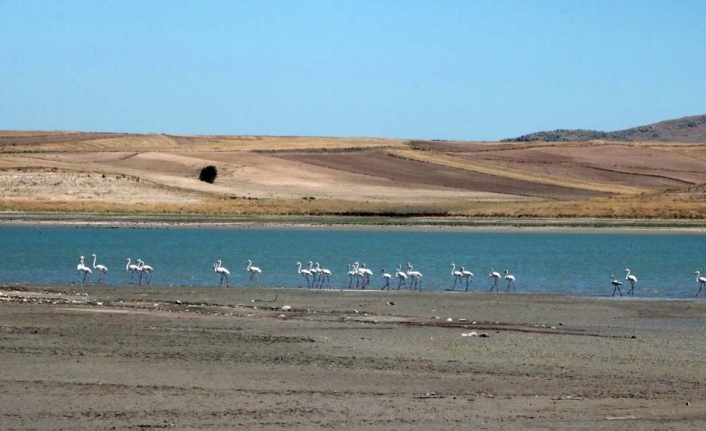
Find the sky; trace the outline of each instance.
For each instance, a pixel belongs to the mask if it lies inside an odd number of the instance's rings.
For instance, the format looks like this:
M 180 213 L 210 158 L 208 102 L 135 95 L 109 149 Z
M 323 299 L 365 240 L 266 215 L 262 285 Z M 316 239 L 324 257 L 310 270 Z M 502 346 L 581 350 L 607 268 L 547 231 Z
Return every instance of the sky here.
M 0 0 L 0 130 L 63 130 L 143 133 L 358 137 L 479 141 L 504 139 L 543 130 L 579 128 L 612 131 L 706 112 L 706 1 L 696 0 L 563 0 L 439 0 L 342 0 L 138 1 Z

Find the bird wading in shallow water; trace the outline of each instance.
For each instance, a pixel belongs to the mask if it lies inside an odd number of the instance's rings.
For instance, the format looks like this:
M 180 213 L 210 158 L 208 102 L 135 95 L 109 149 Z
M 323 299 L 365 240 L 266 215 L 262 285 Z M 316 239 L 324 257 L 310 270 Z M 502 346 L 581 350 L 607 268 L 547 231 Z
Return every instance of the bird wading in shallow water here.
M 498 288 L 498 282 L 500 278 L 501 277 L 499 273 L 492 268 L 491 269 L 489 275 L 490 278 L 491 276 L 494 280 L 494 284 L 491 287 L 489 291 L 489 292 L 493 291 L 494 288 Z
M 221 266 L 223 262 L 219 259 L 214 263 L 213 267 L 215 272 L 220 274 L 220 281 L 219 286 L 221 286 L 223 282 L 224 277 L 226 281 L 226 287 L 229 287 L 229 282 L 228 277 L 230 273 L 226 268 Z
M 513 288 L 513 291 L 516 291 L 515 286 L 515 279 L 514 275 L 509 274 L 507 268 L 504 272 L 505 276 L 503 277 L 508 281 L 508 285 L 506 291 L 506 292 L 509 291 L 511 284 Z
M 695 296 L 698 296 L 706 284 L 706 277 L 702 276 L 701 277 L 700 271 L 696 271 L 695 270 L 696 280 L 699 284 L 700 287 Z
M 246 270 L 250 272 L 251 274 L 249 281 L 252 281 L 254 276 L 256 281 L 258 286 L 259 286 L 259 274 L 262 272 L 260 268 L 253 266 L 252 267 L 252 262 L 251 260 L 247 260 L 247 266 Z
M 617 290 L 621 297 L 623 296 L 621 291 L 620 288 L 620 287 L 623 283 L 618 280 L 617 281 L 611 273 L 610 278 L 610 283 L 614 286 L 614 290 L 612 296 L 615 296 L 616 290 Z
M 99 283 L 101 282 L 103 278 L 107 275 L 108 268 L 105 266 L 100 264 L 96 264 L 97 256 L 94 252 L 91 256 L 93 259 L 93 268 L 99 271 L 100 273 L 99 279 L 96 281 Z
M 626 274 L 626 280 L 627 280 L 631 283 L 631 287 L 630 291 L 627 292 L 628 295 L 633 293 L 635 284 L 637 280 L 636 276 L 630 274 L 630 269 L 625 269 L 624 271 Z

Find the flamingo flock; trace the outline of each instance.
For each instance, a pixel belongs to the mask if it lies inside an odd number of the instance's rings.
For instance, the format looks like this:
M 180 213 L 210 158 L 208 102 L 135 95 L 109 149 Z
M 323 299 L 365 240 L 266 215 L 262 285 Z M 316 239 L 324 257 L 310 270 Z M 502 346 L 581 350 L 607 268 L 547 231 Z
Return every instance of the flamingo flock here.
M 422 291 L 423 274 L 415 269 L 411 262 L 407 262 L 406 270 L 402 270 L 402 264 L 398 265 L 393 274 L 381 268 L 380 275 L 384 283 L 379 290 L 391 290 L 391 283 L 393 278 L 397 279 L 397 290 L 406 289 Z M 321 289 L 325 286 L 331 290 L 331 283 L 332 271 L 324 267 L 320 263 L 309 260 L 307 270 L 300 261 L 295 264 L 300 280 L 299 288 L 305 280 L 307 287 Z M 80 256 L 76 269 L 80 279 L 80 284 L 85 284 L 90 278 L 94 270 L 100 275 L 95 283 L 100 283 L 107 277 L 108 267 L 102 264 L 97 263 L 97 253 L 91 253 L 92 268 L 86 265 L 86 256 Z M 355 288 L 363 290 L 370 286 L 373 271 L 357 261 L 347 265 L 349 281 L 348 289 L 352 288 L 355 281 Z M 143 279 L 148 286 L 151 282 L 154 268 L 139 258 L 133 263 L 130 257 L 126 257 L 125 268 L 131 275 L 129 284 L 133 284 L 137 275 L 138 286 L 142 284 Z M 461 266 L 458 270 L 454 262 L 449 265 L 451 269 L 450 274 L 453 278 L 453 283 L 448 290 L 456 292 L 457 285 L 467 292 L 475 274 Z M 488 292 L 499 291 L 499 282 L 502 277 L 508 283 L 504 292 L 516 291 L 516 277 L 505 268 L 503 275 L 491 267 L 488 276 L 494 280 Z M 219 287 L 225 280 L 226 287 L 230 287 L 230 271 L 222 266 L 222 260 L 218 259 L 212 266 L 213 271 L 220 276 Z M 260 287 L 259 278 L 263 271 L 253 263 L 249 258 L 246 262 L 246 271 L 250 274 L 248 284 L 255 282 Z M 625 272 L 625 281 L 630 284 L 630 288 L 625 294 L 634 296 L 638 277 L 627 267 Z M 614 289 L 611 296 L 623 295 L 621 288 L 624 284 L 611 274 L 609 278 L 610 284 Z M 698 296 L 703 290 L 706 294 L 706 276 L 702 276 L 699 270 L 694 272 L 699 288 L 694 296 Z

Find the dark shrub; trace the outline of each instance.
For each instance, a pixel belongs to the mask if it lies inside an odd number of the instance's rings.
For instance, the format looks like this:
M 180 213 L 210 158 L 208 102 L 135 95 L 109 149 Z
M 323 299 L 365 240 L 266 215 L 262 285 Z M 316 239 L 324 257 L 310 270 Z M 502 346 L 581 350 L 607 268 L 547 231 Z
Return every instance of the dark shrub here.
M 210 165 L 201 169 L 201 171 L 199 177 L 200 180 L 213 184 L 217 176 L 217 169 L 214 165 Z

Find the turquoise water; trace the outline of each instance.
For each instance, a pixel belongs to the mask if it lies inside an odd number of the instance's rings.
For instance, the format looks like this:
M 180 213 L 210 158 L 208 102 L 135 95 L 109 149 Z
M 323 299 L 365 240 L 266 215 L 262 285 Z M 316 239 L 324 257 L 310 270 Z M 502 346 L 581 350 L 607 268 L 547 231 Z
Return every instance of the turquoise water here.
M 691 298 L 698 289 L 694 270 L 706 271 L 706 234 L 689 234 L 486 232 L 428 232 L 384 231 L 253 229 L 177 229 L 0 227 L 0 283 L 79 283 L 76 268 L 80 254 L 86 256 L 91 267 L 90 255 L 95 252 L 99 263 L 108 266 L 109 272 L 103 283 L 122 286 L 131 280 L 125 269 L 125 257 L 141 258 L 155 268 L 152 285 L 199 286 L 218 286 L 219 276 L 213 272 L 212 264 L 219 258 L 231 273 L 231 286 L 247 286 L 249 274 L 246 270 L 246 259 L 261 268 L 260 282 L 263 287 L 296 287 L 300 285 L 295 262 L 317 261 L 333 273 L 331 281 L 333 287 L 348 287 L 347 264 L 358 261 L 374 271 L 370 287 L 379 288 L 384 284 L 379 273 L 382 268 L 393 274 L 397 265 L 412 262 L 415 269 L 423 273 L 422 286 L 424 290 L 446 290 L 453 284 L 450 263 L 465 267 L 476 274 L 469 290 L 487 291 L 493 283 L 488 274 L 491 267 L 501 272 L 507 268 L 516 278 L 517 292 L 542 292 L 592 296 L 610 295 L 613 289 L 609 282 L 610 273 L 623 281 L 623 290 L 630 289 L 623 270 L 628 267 L 637 277 L 636 296 L 646 298 Z M 503 292 L 507 285 L 502 279 L 499 286 Z M 98 280 L 95 270 L 90 281 Z

